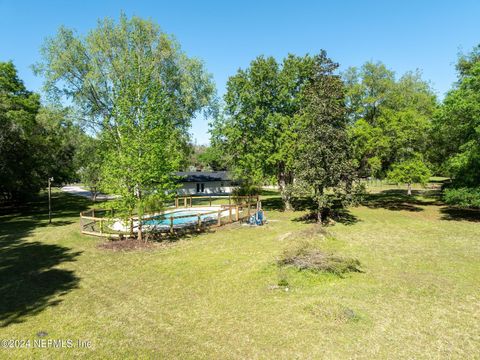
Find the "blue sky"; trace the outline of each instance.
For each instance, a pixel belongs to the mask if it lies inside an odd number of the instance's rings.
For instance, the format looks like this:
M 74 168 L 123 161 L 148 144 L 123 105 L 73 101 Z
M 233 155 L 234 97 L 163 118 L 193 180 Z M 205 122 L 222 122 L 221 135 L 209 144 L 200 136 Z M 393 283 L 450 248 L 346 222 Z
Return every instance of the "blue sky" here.
M 359 66 L 369 60 L 382 61 L 399 75 L 409 70 L 421 69 L 425 79 L 429 80 L 441 98 L 455 80 L 454 65 L 459 51 L 467 51 L 480 42 L 480 1 L 352 1 L 272 1 L 200 1 L 89 1 L 42 1 L 0 0 L 0 61 L 13 60 L 18 69 L 21 77 L 30 90 L 40 91 L 42 80 L 33 75 L 30 65 L 38 60 L 39 48 L 45 37 L 53 35 L 61 24 L 83 33 L 94 27 L 98 18 L 107 17 L 117 18 L 122 10 L 127 14 L 150 18 L 158 23 L 165 32 L 174 34 L 187 54 L 203 59 L 209 72 L 213 74 L 219 95 L 223 95 L 227 79 L 241 67 L 246 67 L 252 59 L 261 54 L 274 56 L 280 59 L 290 52 L 297 54 L 314 53 L 323 48 L 344 69 L 350 66 Z M 193 121 L 192 133 L 198 143 L 208 143 L 208 120 L 198 118 Z

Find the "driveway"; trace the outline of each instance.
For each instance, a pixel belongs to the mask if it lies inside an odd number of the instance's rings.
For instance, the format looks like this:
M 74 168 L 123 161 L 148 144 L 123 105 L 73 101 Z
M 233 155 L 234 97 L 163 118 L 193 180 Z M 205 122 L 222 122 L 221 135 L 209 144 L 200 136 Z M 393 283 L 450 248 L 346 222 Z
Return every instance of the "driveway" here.
M 63 191 L 74 195 L 81 196 L 87 198 L 92 199 L 92 194 L 90 191 L 86 190 L 79 186 L 75 186 L 71 185 L 73 186 L 65 186 L 60 189 Z M 96 200 L 102 201 L 105 200 L 110 200 L 115 198 L 115 196 L 113 195 L 98 194 L 96 198 Z

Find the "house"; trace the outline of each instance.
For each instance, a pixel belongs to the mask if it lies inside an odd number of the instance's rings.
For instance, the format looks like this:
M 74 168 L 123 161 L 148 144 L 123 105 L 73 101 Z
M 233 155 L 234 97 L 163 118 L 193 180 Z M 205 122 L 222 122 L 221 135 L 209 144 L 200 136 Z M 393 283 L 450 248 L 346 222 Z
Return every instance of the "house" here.
M 176 172 L 175 175 L 179 178 L 178 181 L 181 185 L 177 190 L 178 195 L 191 195 L 214 194 L 227 194 L 232 192 L 233 188 L 236 184 L 232 179 L 228 171 L 196 171 L 192 172 Z

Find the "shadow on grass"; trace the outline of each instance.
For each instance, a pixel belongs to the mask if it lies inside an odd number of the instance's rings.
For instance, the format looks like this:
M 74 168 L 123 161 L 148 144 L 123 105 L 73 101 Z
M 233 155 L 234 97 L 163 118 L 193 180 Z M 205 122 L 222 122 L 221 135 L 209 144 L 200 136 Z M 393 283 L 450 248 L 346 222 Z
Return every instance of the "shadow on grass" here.
M 438 200 L 435 199 L 429 202 L 418 200 L 415 196 L 419 194 L 430 197 L 436 197 L 436 192 L 431 192 L 431 194 L 427 192 L 414 191 L 411 196 L 407 195 L 406 190 L 385 190 L 381 192 L 365 195 L 361 204 L 370 208 L 382 208 L 394 211 L 404 211 L 419 212 L 424 210 L 420 206 L 430 205 L 435 204 Z
M 273 211 L 285 211 L 284 206 L 281 196 L 271 197 L 261 200 L 263 209 Z M 315 206 L 314 202 L 310 199 L 302 198 L 292 198 L 291 203 L 292 206 L 295 211 L 314 210 Z
M 82 252 L 73 252 L 70 248 L 54 244 L 48 244 L 37 241 L 31 241 L 27 239 L 36 228 L 43 227 L 56 227 L 71 224 L 76 220 L 67 218 L 78 216 L 79 211 L 86 209 L 89 204 L 88 200 L 61 193 L 55 193 L 52 200 L 54 207 L 54 216 L 61 218 L 49 225 L 47 200 L 45 196 L 40 196 L 33 201 L 20 207 L 5 209 L 0 209 L 0 327 L 5 327 L 11 324 L 25 321 L 29 317 L 38 313 L 50 306 L 55 306 L 61 302 L 61 296 L 78 286 L 79 278 L 70 270 L 57 268 L 58 265 L 75 260 Z
M 340 223 L 344 225 L 353 225 L 360 221 L 360 220 L 347 209 L 343 208 L 335 208 L 326 213 L 321 216 L 327 221 L 322 225 L 331 225 L 333 219 L 333 223 Z M 293 221 L 299 222 L 310 223 L 317 223 L 317 212 L 311 211 L 306 214 L 299 217 L 293 219 Z
M 439 210 L 442 214 L 441 219 L 451 221 L 461 221 L 480 222 L 480 209 L 466 209 L 451 207 L 445 207 Z

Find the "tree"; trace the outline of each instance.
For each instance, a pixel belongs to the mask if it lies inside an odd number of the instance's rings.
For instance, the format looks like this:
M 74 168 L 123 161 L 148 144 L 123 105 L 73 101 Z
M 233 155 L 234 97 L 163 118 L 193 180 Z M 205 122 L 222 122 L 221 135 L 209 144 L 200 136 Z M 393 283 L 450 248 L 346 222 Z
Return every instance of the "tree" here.
M 120 196 L 117 204 L 129 218 L 136 212 L 139 216 L 138 238 L 143 239 L 141 216 L 146 210 L 159 207 L 170 197 L 175 186 L 172 172 L 180 168 L 187 155 L 190 121 L 196 113 L 208 106 L 214 93 L 214 86 L 199 60 L 187 57 L 175 40 L 161 31 L 156 24 L 136 17 L 129 19 L 122 14 L 118 23 L 110 19 L 100 20 L 97 27 L 85 36 L 78 36 L 71 30 L 61 27 L 56 36 L 47 40 L 42 48 L 43 62 L 36 66 L 37 71 L 45 76 L 45 88 L 52 97 L 58 99 L 65 97 L 71 100 L 86 124 L 96 131 L 105 151 L 102 166 L 102 188 Z
M 83 135 L 80 140 L 80 144 L 76 153 L 75 159 L 77 164 L 77 172 L 81 182 L 88 188 L 92 195 L 92 200 L 95 201 L 100 191 L 102 180 L 102 167 L 103 157 L 101 143 L 98 139 L 91 137 L 87 135 Z
M 243 180 L 246 185 L 253 185 L 276 182 L 279 186 L 286 210 L 291 208 L 289 187 L 293 184 L 293 164 L 296 145 L 297 124 L 303 88 L 311 76 L 313 61 L 311 56 L 298 57 L 289 54 L 280 65 L 274 58 L 261 56 L 252 61 L 247 69 L 238 71 L 236 75 L 230 77 L 227 84 L 227 92 L 225 96 L 225 111 L 215 120 L 212 131 L 212 146 L 222 152 L 227 163 L 237 177 Z
M 431 136 L 434 140 L 434 149 L 431 153 L 432 161 L 437 164 L 444 173 L 452 177 L 456 186 L 474 187 L 480 185 L 480 44 L 468 54 L 460 56 L 457 64 L 458 80 L 455 86 L 446 96 L 442 105 L 433 120 Z
M 0 179 L 0 197 L 5 201 L 23 201 L 43 188 L 47 186 L 47 178 L 54 177 L 57 183 L 67 182 L 75 175 L 73 156 L 76 144 L 75 139 L 80 129 L 72 124 L 67 109 L 42 107 L 40 103 L 40 96 L 27 90 L 22 81 L 18 78 L 15 66 L 10 62 L 0 63 Z
M 323 50 L 319 55 L 315 57 L 314 74 L 305 90 L 304 105 L 302 109 L 303 125 L 299 133 L 297 158 L 295 164 L 297 182 L 303 185 L 303 190 L 309 192 L 315 201 L 317 210 L 317 220 L 321 223 L 324 218 L 323 214 L 327 213 L 332 205 L 335 198 L 348 198 L 353 192 L 353 183 L 355 176 L 349 154 L 349 141 L 347 131 L 348 120 L 345 112 L 344 89 L 341 78 L 334 73 L 339 66 L 329 59 Z M 333 194 L 327 194 L 328 189 Z
M 20 200 L 32 193 L 36 192 L 41 188 L 42 174 L 35 171 L 38 162 L 37 153 L 35 149 L 37 134 L 36 116 L 40 107 L 40 100 L 38 94 L 27 91 L 22 81 L 18 78 L 16 69 L 12 62 L 2 63 L 0 65 L 0 179 L 0 194 L 4 200 Z
M 423 80 L 419 71 L 406 73 L 396 81 L 393 72 L 387 69 L 382 63 L 367 63 L 359 70 L 352 68 L 346 71 L 343 75 L 347 90 L 346 95 L 347 112 L 350 121 L 349 134 L 358 172 L 363 176 L 385 177 L 392 165 L 410 159 L 418 154 L 426 154 L 429 146 L 431 119 L 436 109 L 436 98 L 429 84 Z
M 430 171 L 423 161 L 417 158 L 418 159 L 414 159 L 401 162 L 392 166 L 392 170 L 388 174 L 388 180 L 392 182 L 399 183 L 407 184 L 407 194 L 410 195 L 412 194 L 412 189 L 411 187 L 413 183 L 419 183 L 425 185 L 428 181 L 431 175 Z
M 205 145 L 195 145 L 191 144 L 191 153 L 190 157 L 188 161 L 189 168 L 196 170 L 201 169 L 205 171 L 219 171 L 227 169 L 221 149 L 217 147 Z

